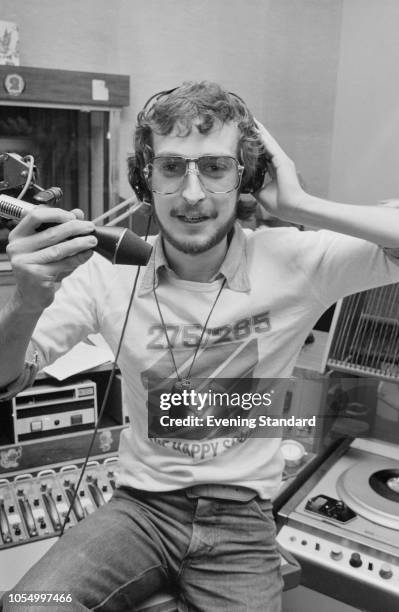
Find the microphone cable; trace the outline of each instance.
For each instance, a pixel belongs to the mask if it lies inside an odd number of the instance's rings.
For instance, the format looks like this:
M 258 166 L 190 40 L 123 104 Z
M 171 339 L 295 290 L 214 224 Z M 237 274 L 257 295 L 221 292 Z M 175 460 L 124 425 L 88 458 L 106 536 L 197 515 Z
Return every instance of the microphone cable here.
M 64 533 L 67 522 L 68 523 L 71 512 L 78 494 L 79 490 L 94 444 L 97 433 L 99 428 L 99 424 L 103 415 L 109 396 L 112 384 L 113 383 L 117 367 L 117 362 L 121 349 L 131 309 L 135 295 L 139 276 L 142 267 L 138 265 L 125 316 L 114 359 L 113 366 L 109 375 L 103 399 L 101 405 L 96 424 L 91 437 L 89 445 L 81 470 L 80 475 L 74 488 L 73 493 L 69 502 L 69 506 L 67 512 L 64 517 L 59 536 L 62 537 Z M 148 220 L 144 239 L 147 243 L 152 218 L 152 214 L 150 214 Z

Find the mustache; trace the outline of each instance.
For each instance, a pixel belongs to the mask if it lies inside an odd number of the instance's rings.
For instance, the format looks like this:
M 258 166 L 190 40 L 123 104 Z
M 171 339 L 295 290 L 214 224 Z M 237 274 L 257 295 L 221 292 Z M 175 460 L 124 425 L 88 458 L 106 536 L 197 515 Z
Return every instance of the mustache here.
M 197 208 L 196 207 L 194 211 L 192 207 L 186 207 L 182 208 L 175 208 L 171 209 L 170 214 L 171 217 L 178 217 L 182 216 L 189 217 L 207 217 L 214 220 L 217 216 L 217 211 L 213 210 L 214 211 L 208 211 Z

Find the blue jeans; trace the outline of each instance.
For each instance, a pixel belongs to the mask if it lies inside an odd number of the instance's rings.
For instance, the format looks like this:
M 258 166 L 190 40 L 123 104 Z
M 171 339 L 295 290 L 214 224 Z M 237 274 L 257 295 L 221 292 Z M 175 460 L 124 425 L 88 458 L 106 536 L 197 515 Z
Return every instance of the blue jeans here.
M 271 510 L 271 502 L 255 498 L 247 502 L 200 497 L 191 494 L 189 489 L 163 493 L 151 493 L 122 488 L 117 489 L 109 502 L 66 533 L 20 581 L 12 592 L 40 591 L 73 593 L 73 605 L 55 607 L 66 612 L 89 610 L 105 612 L 131 612 L 137 604 L 161 589 L 175 589 L 178 594 L 178 609 L 182 611 L 212 612 L 217 611 L 241 612 L 248 611 L 277 612 L 281 610 L 282 580 L 280 574 L 280 561 L 275 542 L 275 525 Z M 47 612 L 54 608 L 48 606 L 13 606 L 4 602 L 4 610 Z

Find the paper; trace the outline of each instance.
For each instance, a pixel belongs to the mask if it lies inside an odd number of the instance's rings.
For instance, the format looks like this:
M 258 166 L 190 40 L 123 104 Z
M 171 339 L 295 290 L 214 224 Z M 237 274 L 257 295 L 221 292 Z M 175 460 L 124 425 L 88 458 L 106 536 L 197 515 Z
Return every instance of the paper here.
M 106 84 L 106 80 L 94 79 L 92 81 L 92 99 L 100 101 L 109 101 L 109 90 Z
M 18 24 L 12 22 L 0 20 L 0 65 L 12 65 L 19 66 L 20 62 L 19 53 L 19 35 Z
M 114 355 L 102 336 L 97 335 L 93 336 L 88 336 L 90 340 L 96 343 L 90 344 L 85 342 L 81 342 L 74 347 L 67 353 L 58 359 L 51 365 L 42 369 L 45 373 L 61 381 L 69 377 L 91 369 L 103 364 L 114 361 Z

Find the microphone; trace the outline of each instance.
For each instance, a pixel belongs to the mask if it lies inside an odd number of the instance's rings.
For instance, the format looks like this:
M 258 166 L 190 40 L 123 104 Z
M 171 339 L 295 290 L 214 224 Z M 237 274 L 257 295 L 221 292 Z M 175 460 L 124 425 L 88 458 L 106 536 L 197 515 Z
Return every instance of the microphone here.
M 94 230 L 93 235 L 97 238 L 98 243 L 94 250 L 99 253 L 114 264 L 131 265 L 141 266 L 147 264 L 151 254 L 152 246 L 129 229 L 114 226 L 112 227 L 99 227 Z M 10 196 L 0 194 L 0 216 L 6 219 L 10 219 L 18 221 L 34 210 L 36 205 L 18 199 Z

